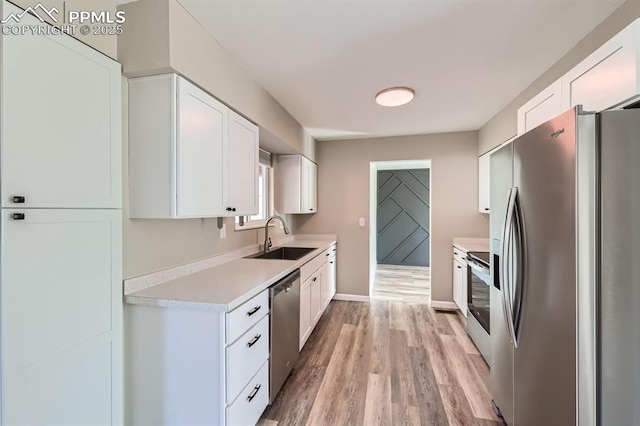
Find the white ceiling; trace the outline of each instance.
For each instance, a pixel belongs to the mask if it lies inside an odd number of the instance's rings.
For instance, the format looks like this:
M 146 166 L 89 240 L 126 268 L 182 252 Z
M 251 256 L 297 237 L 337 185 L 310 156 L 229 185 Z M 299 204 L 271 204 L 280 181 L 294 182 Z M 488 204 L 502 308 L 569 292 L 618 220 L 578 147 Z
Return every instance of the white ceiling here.
M 414 134 L 477 130 L 625 1 L 623 0 L 179 0 L 219 43 L 317 139 Z M 408 105 L 391 109 L 378 106 L 373 99 L 377 92 L 389 86 L 409 86 L 416 90 L 416 99 Z

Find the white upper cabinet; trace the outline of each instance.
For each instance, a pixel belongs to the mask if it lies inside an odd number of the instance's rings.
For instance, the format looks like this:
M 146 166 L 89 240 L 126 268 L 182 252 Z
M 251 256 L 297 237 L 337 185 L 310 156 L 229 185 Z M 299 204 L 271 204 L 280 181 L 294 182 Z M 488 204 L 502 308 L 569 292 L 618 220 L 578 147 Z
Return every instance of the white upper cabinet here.
M 121 71 L 118 63 L 72 38 L 58 35 L 33 35 L 28 33 L 18 36 L 2 36 L 2 92 L 3 105 L 1 121 L 1 189 L 2 207 L 97 208 L 121 208 L 122 198 Z M 4 2 L 5 14 L 22 12 L 17 7 Z M 23 18 L 26 24 L 42 24 L 35 17 L 28 15 Z
M 518 135 L 522 134 L 529 130 L 563 112 L 578 105 L 582 105 L 584 110 L 598 112 L 603 110 L 621 107 L 634 103 L 640 98 L 640 17 L 608 41 L 554 83 L 533 98 L 518 110 Z
M 130 217 L 135 218 L 191 218 L 249 215 L 258 213 L 257 197 L 258 127 L 229 109 L 210 95 L 186 80 L 174 74 L 138 78 L 129 80 L 130 128 L 129 156 L 130 168 Z
M 258 204 L 258 184 L 257 173 L 259 161 L 259 130 L 257 126 L 233 111 L 229 111 L 228 174 L 228 205 L 236 209 L 233 215 L 248 215 L 257 213 L 259 209 Z
M 523 134 L 552 118 L 562 113 L 567 108 L 563 108 L 562 95 L 562 89 L 561 80 L 557 80 L 517 110 L 518 135 Z
M 176 108 L 177 121 L 176 138 L 172 141 L 175 146 L 175 183 L 176 217 L 201 217 L 221 215 L 226 207 L 224 193 L 227 175 L 227 165 L 225 152 L 228 138 L 228 108 L 192 84 L 183 79 L 176 79 L 178 98 Z
M 582 105 L 586 111 L 600 111 L 633 102 L 640 93 L 640 19 L 637 19 L 623 30 L 603 45 L 561 78 L 564 100 L 563 111 L 578 105 Z
M 286 214 L 307 214 L 317 212 L 317 165 L 302 155 L 287 155 L 279 157 L 277 172 L 277 182 L 278 190 L 276 194 L 278 199 L 278 212 Z
M 491 197 L 490 192 L 490 157 L 494 152 L 513 141 L 516 137 L 516 136 L 504 142 L 497 147 L 479 157 L 478 172 L 478 208 L 480 213 L 489 214 L 491 211 L 490 201 Z
M 490 179 L 490 152 L 488 152 L 479 157 L 478 178 L 478 206 L 479 212 L 487 214 L 490 213 L 490 191 L 489 187 Z

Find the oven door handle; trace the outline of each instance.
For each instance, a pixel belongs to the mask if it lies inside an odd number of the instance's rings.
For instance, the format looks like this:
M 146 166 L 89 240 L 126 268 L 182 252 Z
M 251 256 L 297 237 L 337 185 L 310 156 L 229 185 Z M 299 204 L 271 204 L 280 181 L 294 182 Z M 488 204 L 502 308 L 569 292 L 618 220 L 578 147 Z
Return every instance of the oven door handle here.
M 472 260 L 467 259 L 467 263 L 469 267 L 473 270 L 485 275 L 490 275 L 490 270 L 484 266 L 479 264 L 476 262 Z

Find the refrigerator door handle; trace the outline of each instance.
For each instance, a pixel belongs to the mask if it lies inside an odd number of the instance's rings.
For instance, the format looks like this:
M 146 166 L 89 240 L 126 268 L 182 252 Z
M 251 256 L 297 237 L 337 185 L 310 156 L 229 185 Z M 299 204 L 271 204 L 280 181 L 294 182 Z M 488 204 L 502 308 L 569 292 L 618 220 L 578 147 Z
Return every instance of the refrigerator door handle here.
M 509 254 L 511 246 L 511 235 L 512 231 L 515 205 L 515 201 L 517 193 L 517 188 L 511 188 L 508 193 L 508 202 L 506 214 L 502 231 L 501 250 L 501 260 L 500 277 L 503 300 L 503 307 L 505 313 L 509 335 L 511 341 L 517 348 L 517 343 L 515 337 L 515 333 L 513 321 L 513 312 L 511 304 L 512 296 L 512 289 L 510 277 L 511 274 Z
M 513 212 L 516 240 L 514 253 L 516 257 L 516 262 L 515 281 L 511 290 L 514 297 L 511 307 L 511 317 L 513 333 L 514 345 L 517 349 L 519 342 L 519 338 L 521 326 L 523 300 L 524 296 L 525 281 L 526 253 L 526 243 L 524 222 L 518 194 L 517 188 L 514 188 L 514 205 Z

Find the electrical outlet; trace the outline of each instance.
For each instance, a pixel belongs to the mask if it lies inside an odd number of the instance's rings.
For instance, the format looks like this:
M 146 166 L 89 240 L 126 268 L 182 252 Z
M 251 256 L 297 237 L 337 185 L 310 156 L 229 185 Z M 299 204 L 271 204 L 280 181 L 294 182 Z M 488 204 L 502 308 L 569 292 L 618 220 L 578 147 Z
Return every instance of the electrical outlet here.
M 362 227 L 366 226 L 365 218 L 364 217 L 360 217 L 359 220 L 359 226 Z
M 224 223 L 222 227 L 219 231 L 220 231 L 220 238 L 222 239 L 226 238 L 226 223 Z

